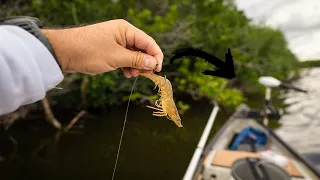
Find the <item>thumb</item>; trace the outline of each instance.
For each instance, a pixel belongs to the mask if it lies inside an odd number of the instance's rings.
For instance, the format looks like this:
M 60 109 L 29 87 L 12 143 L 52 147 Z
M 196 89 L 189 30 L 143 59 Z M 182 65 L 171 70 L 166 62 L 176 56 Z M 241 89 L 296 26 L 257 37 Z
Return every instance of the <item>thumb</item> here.
M 157 60 L 152 56 L 145 53 L 139 51 L 135 51 L 124 48 L 120 48 L 118 56 L 119 58 L 117 62 L 115 62 L 119 69 L 120 68 L 129 67 L 144 70 L 153 70 L 155 67 L 156 69 Z

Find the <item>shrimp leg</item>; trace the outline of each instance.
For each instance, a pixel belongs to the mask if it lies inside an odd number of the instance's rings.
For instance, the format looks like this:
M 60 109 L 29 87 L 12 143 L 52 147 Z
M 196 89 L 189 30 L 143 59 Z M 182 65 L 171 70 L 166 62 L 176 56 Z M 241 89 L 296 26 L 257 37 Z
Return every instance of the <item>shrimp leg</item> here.
M 167 113 L 165 112 L 155 112 L 151 115 L 158 116 L 167 116 Z
M 152 113 L 157 114 L 168 114 L 165 112 L 161 112 L 157 111 L 159 112 L 156 111 Z
M 156 93 L 160 96 L 162 96 L 162 91 L 159 87 L 158 93 Z
M 165 85 L 166 81 L 166 75 L 164 75 L 164 81 L 163 85 Z
M 155 116 L 162 117 L 167 115 L 161 115 L 153 114 L 151 115 Z
M 160 97 L 161 95 L 161 88 L 159 86 L 158 93 L 157 93 Z M 158 86 L 157 84 L 156 86 Z
M 156 106 L 160 108 L 162 108 L 162 104 L 161 100 L 156 100 L 155 102 L 155 106 Z
M 163 112 L 164 112 L 163 109 L 157 108 L 150 106 L 147 105 L 146 107 L 157 110 Z

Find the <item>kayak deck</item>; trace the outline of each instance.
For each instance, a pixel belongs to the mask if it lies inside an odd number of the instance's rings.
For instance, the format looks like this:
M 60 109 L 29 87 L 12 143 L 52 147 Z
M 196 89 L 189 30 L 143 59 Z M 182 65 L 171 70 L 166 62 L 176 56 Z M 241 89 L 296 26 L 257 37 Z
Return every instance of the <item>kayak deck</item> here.
M 309 179 L 313 180 L 320 179 L 319 172 L 316 171 L 313 166 L 293 150 L 275 134 L 256 120 L 252 118 L 248 118 L 247 114 L 251 110 L 244 104 L 242 104 L 219 131 L 215 135 L 207 145 L 203 152 L 202 157 L 198 165 L 193 179 L 202 180 L 212 180 L 217 179 L 222 180 L 227 179 L 225 180 L 235 179 L 236 167 L 241 170 L 241 166 L 236 166 L 241 163 L 246 164 L 245 159 L 260 161 L 261 157 L 260 152 L 267 150 L 271 150 L 276 153 L 281 155 L 287 159 L 287 163 L 286 167 L 274 166 L 275 164 L 269 164 L 265 161 L 265 166 L 270 169 L 270 173 L 274 174 L 278 173 L 280 179 L 289 179 L 298 180 Z M 247 127 L 251 127 L 256 128 L 266 134 L 267 139 L 264 145 L 252 150 L 251 146 L 246 147 L 245 145 L 235 150 L 230 150 L 230 145 L 241 131 L 242 131 Z M 244 168 L 244 164 L 241 171 L 249 169 L 250 168 Z

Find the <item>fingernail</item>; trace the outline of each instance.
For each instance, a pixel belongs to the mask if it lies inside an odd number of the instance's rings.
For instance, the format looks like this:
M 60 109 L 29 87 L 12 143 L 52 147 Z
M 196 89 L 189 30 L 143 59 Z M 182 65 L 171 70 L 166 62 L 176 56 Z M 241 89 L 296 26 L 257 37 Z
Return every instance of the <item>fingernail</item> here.
M 145 55 L 144 59 L 145 57 L 145 67 L 149 69 L 150 70 L 152 70 L 154 67 L 155 66 L 153 62 L 152 62 L 154 58 L 148 55 Z

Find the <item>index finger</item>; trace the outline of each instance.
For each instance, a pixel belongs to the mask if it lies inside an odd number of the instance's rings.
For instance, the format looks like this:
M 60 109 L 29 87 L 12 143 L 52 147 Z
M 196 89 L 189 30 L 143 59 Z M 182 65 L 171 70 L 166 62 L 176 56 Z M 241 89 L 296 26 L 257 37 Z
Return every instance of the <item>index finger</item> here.
M 154 39 L 141 30 L 137 28 L 130 24 L 131 26 L 132 27 L 128 29 L 126 33 L 126 39 L 128 48 L 135 47 L 146 52 L 148 54 L 154 57 L 157 61 L 158 65 L 155 70 L 155 71 L 160 72 L 162 68 L 162 65 L 164 56 L 162 51 Z

